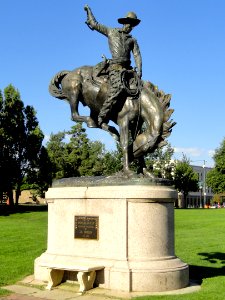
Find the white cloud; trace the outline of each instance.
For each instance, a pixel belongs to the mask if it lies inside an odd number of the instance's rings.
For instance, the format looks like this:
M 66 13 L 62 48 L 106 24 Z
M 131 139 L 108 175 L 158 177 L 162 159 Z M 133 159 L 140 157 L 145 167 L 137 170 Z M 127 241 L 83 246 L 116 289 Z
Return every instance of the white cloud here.
M 181 148 L 175 147 L 174 150 L 174 155 L 175 159 L 182 159 L 183 155 L 186 155 L 188 159 L 189 159 L 197 164 L 204 161 L 208 167 L 212 167 L 214 166 L 214 162 L 212 158 L 214 154 L 215 151 L 213 150 L 207 150 L 202 148 L 192 147 L 188 148 L 184 148 L 180 147 Z
M 209 150 L 208 153 L 209 156 L 212 157 L 214 156 L 215 152 L 215 150 Z
M 175 147 L 174 149 L 174 153 L 178 153 L 187 155 L 188 156 L 198 157 L 204 154 L 204 150 L 199 148 L 179 148 Z

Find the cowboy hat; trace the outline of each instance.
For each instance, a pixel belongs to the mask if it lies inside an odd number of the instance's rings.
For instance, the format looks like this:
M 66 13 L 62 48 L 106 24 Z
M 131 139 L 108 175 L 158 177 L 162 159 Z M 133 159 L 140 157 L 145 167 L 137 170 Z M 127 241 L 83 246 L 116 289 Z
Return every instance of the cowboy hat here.
M 133 12 L 128 12 L 125 18 L 119 18 L 118 21 L 120 24 L 132 24 L 130 25 L 135 26 L 139 24 L 140 22 L 140 21 L 137 17 L 137 15 Z

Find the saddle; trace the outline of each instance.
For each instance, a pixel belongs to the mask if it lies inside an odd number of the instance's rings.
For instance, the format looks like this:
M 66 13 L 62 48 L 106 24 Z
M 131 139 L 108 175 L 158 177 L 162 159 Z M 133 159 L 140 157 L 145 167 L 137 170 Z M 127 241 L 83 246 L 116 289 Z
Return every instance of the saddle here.
M 124 68 L 121 72 L 120 74 L 120 78 L 123 88 L 127 95 L 133 98 L 137 98 L 141 90 L 142 84 L 141 80 L 137 74 L 136 70 L 130 69 L 128 70 Z M 91 80 L 94 85 L 98 87 L 99 87 L 99 93 L 104 93 L 108 87 L 109 83 L 109 71 L 108 69 L 110 65 L 110 60 L 105 59 L 105 60 L 99 63 L 93 67 L 93 70 L 91 76 Z
M 91 79 L 92 83 L 100 88 L 103 83 L 107 82 L 109 78 L 109 74 L 108 69 L 109 65 L 108 60 L 104 60 L 106 61 L 103 61 L 94 66 L 93 69 L 91 76 Z

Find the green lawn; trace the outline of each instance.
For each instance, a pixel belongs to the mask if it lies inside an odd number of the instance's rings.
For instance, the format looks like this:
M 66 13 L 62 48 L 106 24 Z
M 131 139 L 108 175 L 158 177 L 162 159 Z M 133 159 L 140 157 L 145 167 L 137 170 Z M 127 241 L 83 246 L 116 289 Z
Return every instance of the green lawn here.
M 190 265 L 190 276 L 192 280 L 196 280 L 201 283 L 202 287 L 201 291 L 192 294 L 167 296 L 154 296 L 144 297 L 141 299 L 151 299 L 155 300 L 159 299 L 178 300 L 210 300 L 225 299 L 225 209 L 191 209 L 187 210 L 175 210 L 176 240 L 176 255 Z M 11 284 L 28 275 L 33 273 L 34 259 L 44 252 L 46 247 L 47 227 L 47 211 L 32 211 L 32 209 L 26 209 L 24 213 L 22 209 L 18 213 L 0 214 L 0 286 Z M 4 293 L 0 288 L 0 295 Z
M 28 275 L 33 273 L 34 259 L 46 250 L 47 228 L 47 211 L 45 207 L 32 207 L 20 206 L 16 213 L 6 211 L 4 206 L 0 206 L 0 286 L 2 286 L 13 283 Z M 5 290 L 0 289 L 0 295 L 5 294 Z

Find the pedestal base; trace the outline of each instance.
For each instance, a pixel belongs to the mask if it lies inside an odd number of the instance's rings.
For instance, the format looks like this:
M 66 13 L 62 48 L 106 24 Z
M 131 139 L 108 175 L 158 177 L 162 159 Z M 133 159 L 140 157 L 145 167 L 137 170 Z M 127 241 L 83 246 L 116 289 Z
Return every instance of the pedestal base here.
M 132 292 L 159 292 L 184 288 L 189 285 L 189 276 L 188 265 L 175 256 L 174 249 L 174 201 L 177 196 L 177 192 L 168 186 L 144 185 L 121 186 L 61 187 L 49 189 L 46 196 L 49 206 L 48 235 L 48 250 L 35 260 L 35 278 L 41 280 L 47 280 L 48 272 L 44 265 L 49 264 L 69 264 L 102 265 L 105 269 L 96 272 L 96 285 L 109 289 Z M 81 230 L 81 238 L 77 238 L 75 234 L 75 218 L 83 216 L 98 218 L 96 225 L 97 234 L 94 238 L 88 237 L 88 228 Z

